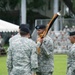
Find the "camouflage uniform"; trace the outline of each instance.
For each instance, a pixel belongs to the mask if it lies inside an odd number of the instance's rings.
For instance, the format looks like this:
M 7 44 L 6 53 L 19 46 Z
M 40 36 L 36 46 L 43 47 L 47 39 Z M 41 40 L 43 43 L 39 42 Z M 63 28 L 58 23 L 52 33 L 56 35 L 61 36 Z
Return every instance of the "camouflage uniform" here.
M 24 37 L 20 37 L 20 38 L 15 39 L 11 44 L 8 49 L 7 60 L 8 75 L 32 75 L 32 72 L 35 72 L 37 69 L 38 65 L 37 54 L 36 50 L 36 46 L 35 42 L 34 42 L 30 39 Z
M 40 55 L 39 53 L 38 58 L 39 64 L 38 62 L 39 66 L 39 73 L 38 71 L 39 74 L 37 75 L 52 75 L 52 73 L 54 69 L 54 56 L 53 52 L 54 48 L 52 39 L 48 36 L 46 36 L 43 40 L 43 42 L 40 48 L 41 48 Z
M 67 75 L 75 75 L 75 42 L 70 49 L 68 53 L 68 62 L 67 71 Z
M 14 40 L 20 37 L 21 37 L 19 33 L 15 35 L 9 39 L 9 43 L 10 45 L 13 41 Z

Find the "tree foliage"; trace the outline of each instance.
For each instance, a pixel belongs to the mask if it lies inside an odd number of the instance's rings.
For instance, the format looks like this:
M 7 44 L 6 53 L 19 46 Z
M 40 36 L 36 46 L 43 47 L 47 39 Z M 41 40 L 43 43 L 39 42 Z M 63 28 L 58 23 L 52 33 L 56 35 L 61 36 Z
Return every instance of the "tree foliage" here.
M 45 4 L 44 0 L 40 0 L 36 1 L 38 0 L 33 0 L 33 1 L 28 3 L 27 1 L 27 7 L 30 9 L 39 9 L 39 8 L 43 9 L 43 7 Z
M 17 5 L 19 4 L 20 6 L 21 0 L 0 0 L 0 10 L 14 10 Z M 44 0 L 40 0 L 36 1 L 38 0 L 33 0 L 30 2 L 27 1 L 29 0 L 26 0 L 27 4 L 27 8 L 30 9 L 37 9 L 41 8 L 42 9 L 44 4 L 45 4 Z
M 75 11 L 75 0 L 73 0 L 73 8 Z
M 16 12 L 15 9 L 19 4 L 19 6 L 20 7 L 21 3 L 22 0 L 0 0 L 0 18 L 4 20 L 18 24 L 18 23 L 15 22 L 19 22 L 20 18 L 19 20 L 20 16 L 20 8 L 19 8 L 18 8 Z M 27 5 L 27 9 L 30 9 L 28 10 L 27 11 L 27 16 L 28 20 L 30 23 L 29 19 L 30 20 L 32 19 L 30 18 L 31 16 L 29 16 L 31 12 L 29 12 L 33 9 L 43 9 L 43 7 L 45 4 L 44 0 L 26 0 L 27 4 L 25 5 Z M 35 13 L 31 14 L 31 15 L 35 15 L 33 14 Z M 31 21 L 31 23 L 32 22 L 34 21 Z M 34 20 L 34 16 L 33 19 Z
M 14 10 L 16 6 L 20 3 L 21 0 L 0 0 L 0 11 L 7 11 L 10 10 L 8 11 Z
M 20 1 L 21 0 L 9 0 L 9 5 L 11 9 L 14 9 Z
M 0 11 L 5 10 L 7 5 L 7 1 L 5 0 L 0 0 Z

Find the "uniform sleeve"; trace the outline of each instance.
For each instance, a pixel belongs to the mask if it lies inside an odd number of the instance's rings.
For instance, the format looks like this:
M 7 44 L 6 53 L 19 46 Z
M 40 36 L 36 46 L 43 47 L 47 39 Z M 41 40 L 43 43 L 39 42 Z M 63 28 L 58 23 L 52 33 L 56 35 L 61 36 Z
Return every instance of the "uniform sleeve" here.
M 11 52 L 11 48 L 10 45 L 7 51 L 7 63 L 8 75 L 10 75 L 10 73 L 12 69 L 12 57 Z
M 9 44 L 9 46 L 11 42 L 11 38 L 8 40 Z
M 44 49 L 42 49 L 47 56 L 51 54 L 53 54 L 54 48 L 53 42 L 52 39 L 45 39 L 42 44 L 42 48 Z
M 75 57 L 75 47 L 73 47 L 70 53 L 70 54 L 74 59 Z
M 38 58 L 37 54 L 36 45 L 32 44 L 35 46 L 32 46 L 31 59 L 31 68 L 32 72 L 36 72 L 38 68 Z

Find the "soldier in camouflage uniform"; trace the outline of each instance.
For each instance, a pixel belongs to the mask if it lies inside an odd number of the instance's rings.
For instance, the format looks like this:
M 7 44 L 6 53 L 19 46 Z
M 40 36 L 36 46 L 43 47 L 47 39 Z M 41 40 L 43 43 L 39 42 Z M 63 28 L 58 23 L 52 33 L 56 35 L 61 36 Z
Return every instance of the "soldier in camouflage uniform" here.
M 54 53 L 53 54 L 54 46 L 53 46 L 53 42 L 52 39 L 48 35 L 42 39 L 41 38 L 38 38 L 37 41 L 40 40 L 39 45 L 40 46 L 40 53 L 38 53 L 38 61 L 39 62 L 38 65 L 39 65 L 39 69 L 38 69 L 38 72 L 37 75 L 52 75 L 54 69 Z M 42 34 L 46 27 L 45 25 L 37 25 L 35 28 L 37 29 L 37 32 L 39 36 L 41 34 Z M 40 46 L 40 44 L 42 45 Z M 38 43 L 38 42 L 37 43 Z M 41 43 L 42 43 L 42 44 Z
M 15 34 L 17 35 L 12 36 L 9 40 L 9 44 L 10 44 L 16 39 L 20 37 L 21 37 L 19 33 Z
M 27 26 L 26 24 L 22 24 L 19 26 L 19 30 L 17 34 L 13 36 L 9 39 L 9 44 L 10 44 L 16 39 L 21 37 L 20 33 L 20 29 L 21 27 L 26 25 Z
M 72 45 L 68 52 L 68 57 L 67 70 L 67 75 L 75 75 L 75 32 L 74 31 L 69 33 L 70 35 L 70 37 L 69 38 L 72 44 Z
M 36 43 L 30 39 L 28 38 L 30 37 L 29 30 L 26 26 L 21 26 L 20 31 L 20 35 L 22 36 L 14 40 L 13 38 L 13 42 L 11 41 L 13 43 L 9 44 L 9 45 L 7 57 L 7 61 L 8 75 L 35 75 L 35 73 L 38 67 L 37 50 L 36 52 Z

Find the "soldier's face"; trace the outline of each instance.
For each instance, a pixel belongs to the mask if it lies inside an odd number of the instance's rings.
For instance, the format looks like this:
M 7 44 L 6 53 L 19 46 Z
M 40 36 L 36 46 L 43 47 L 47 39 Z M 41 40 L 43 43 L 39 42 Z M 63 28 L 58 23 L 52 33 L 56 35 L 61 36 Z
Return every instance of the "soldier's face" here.
M 44 29 L 38 29 L 37 32 L 38 35 L 42 34 L 44 31 Z
M 73 36 L 70 36 L 69 39 L 71 42 L 72 43 L 74 43 L 75 39 Z

